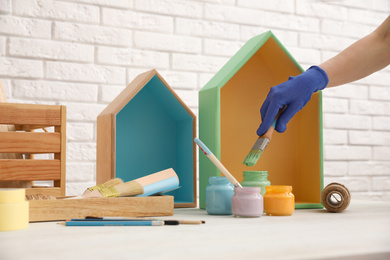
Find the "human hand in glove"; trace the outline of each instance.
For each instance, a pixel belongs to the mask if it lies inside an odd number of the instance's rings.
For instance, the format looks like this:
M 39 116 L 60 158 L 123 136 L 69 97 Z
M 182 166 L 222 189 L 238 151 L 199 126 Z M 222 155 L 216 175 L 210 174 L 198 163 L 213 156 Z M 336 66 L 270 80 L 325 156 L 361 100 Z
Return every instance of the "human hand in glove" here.
M 323 89 L 327 86 L 329 81 L 326 72 L 318 66 L 312 66 L 306 71 L 295 77 L 290 77 L 289 80 L 271 88 L 260 110 L 262 121 L 257 131 L 258 136 L 262 136 L 266 132 L 273 122 L 278 113 L 279 110 L 285 107 L 284 111 L 279 116 L 276 123 L 275 128 L 276 131 L 282 133 L 286 130 L 286 126 L 293 116 L 305 106 L 310 99 L 313 93 Z

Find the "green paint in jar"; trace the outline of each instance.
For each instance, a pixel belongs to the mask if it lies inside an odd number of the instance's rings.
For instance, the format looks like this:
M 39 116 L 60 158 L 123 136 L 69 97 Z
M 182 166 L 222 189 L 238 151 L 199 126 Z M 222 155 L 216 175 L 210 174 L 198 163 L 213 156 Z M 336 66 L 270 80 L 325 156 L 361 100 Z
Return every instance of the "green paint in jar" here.
M 260 187 L 261 189 L 261 194 L 263 197 L 266 191 L 265 187 L 271 185 L 270 181 L 267 179 L 268 175 L 268 171 L 244 171 L 243 174 L 243 178 L 244 178 L 241 184 L 244 187 Z

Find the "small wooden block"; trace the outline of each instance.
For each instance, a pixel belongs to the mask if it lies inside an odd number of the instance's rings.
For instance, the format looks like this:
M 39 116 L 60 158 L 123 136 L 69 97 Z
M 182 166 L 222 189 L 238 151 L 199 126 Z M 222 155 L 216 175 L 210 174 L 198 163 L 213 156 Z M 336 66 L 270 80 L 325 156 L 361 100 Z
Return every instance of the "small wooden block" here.
M 48 221 L 58 221 L 76 218 L 84 218 L 88 216 L 103 217 L 141 217 L 164 216 L 172 216 L 174 212 L 174 201 L 173 196 L 151 196 L 147 197 L 132 197 L 110 198 L 71 199 L 43 200 L 35 200 L 29 201 L 29 222 Z

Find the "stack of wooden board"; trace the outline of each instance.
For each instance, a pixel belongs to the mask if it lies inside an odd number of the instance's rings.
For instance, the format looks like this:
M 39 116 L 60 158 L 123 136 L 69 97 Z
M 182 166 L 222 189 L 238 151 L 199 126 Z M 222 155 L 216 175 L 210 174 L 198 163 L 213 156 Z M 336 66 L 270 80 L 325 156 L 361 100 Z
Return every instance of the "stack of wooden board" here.
M 101 217 L 140 217 L 163 216 L 172 216 L 174 212 L 174 204 L 172 196 L 152 196 L 148 197 L 132 197 L 110 198 L 69 199 L 59 198 L 55 200 L 30 200 L 29 221 L 31 222 L 44 221 L 54 221 L 65 220 L 75 218 L 84 218 L 88 216 Z

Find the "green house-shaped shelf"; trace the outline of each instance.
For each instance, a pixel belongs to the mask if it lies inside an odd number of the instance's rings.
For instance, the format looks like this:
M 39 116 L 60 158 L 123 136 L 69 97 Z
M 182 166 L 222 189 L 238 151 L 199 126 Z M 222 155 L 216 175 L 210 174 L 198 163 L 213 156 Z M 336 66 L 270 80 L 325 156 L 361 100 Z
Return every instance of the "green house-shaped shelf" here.
M 97 183 L 103 183 L 112 178 L 118 177 L 125 181 L 129 181 L 173 167 L 179 178 L 181 188 L 166 194 L 174 196 L 175 207 L 197 207 L 196 158 L 195 145 L 193 141 L 196 131 L 196 117 L 155 69 L 137 76 L 101 113 L 97 119 Z
M 261 121 L 260 108 L 271 87 L 286 81 L 288 77 L 300 74 L 303 70 L 272 32 L 268 31 L 249 40 L 199 92 L 199 135 L 201 139 L 239 182 L 243 180 L 242 173 L 246 170 L 267 170 L 272 185 L 292 185 L 297 208 L 322 208 L 320 198 L 323 187 L 322 138 L 322 99 L 321 92 L 314 94 L 308 103 L 289 123 L 286 131 L 282 134 L 275 132 L 269 145 L 255 166 L 249 168 L 242 163 L 257 139 L 256 131 Z M 205 209 L 205 190 L 210 176 L 221 176 L 220 172 L 202 152 L 199 156 L 199 185 L 200 207 Z

